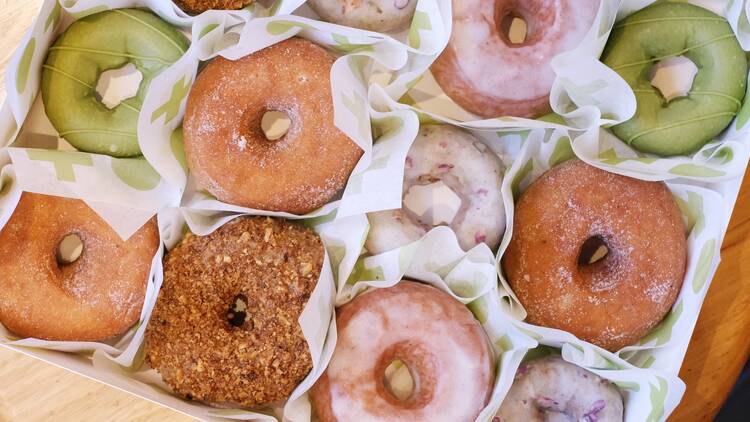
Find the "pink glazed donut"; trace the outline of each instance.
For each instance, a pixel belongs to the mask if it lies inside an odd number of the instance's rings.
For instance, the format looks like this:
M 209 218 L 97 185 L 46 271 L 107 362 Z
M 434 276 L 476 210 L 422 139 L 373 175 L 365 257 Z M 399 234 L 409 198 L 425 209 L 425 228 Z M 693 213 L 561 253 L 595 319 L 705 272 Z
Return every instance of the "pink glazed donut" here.
M 549 95 L 555 76 L 550 63 L 555 56 L 578 46 L 592 25 L 598 11 L 600 0 L 453 0 L 453 28 L 451 38 L 447 47 L 431 68 L 433 75 L 446 94 L 467 111 L 486 118 L 505 116 L 535 118 L 550 112 Z M 508 38 L 508 29 L 513 18 L 522 18 L 527 24 L 526 39 L 515 44 Z

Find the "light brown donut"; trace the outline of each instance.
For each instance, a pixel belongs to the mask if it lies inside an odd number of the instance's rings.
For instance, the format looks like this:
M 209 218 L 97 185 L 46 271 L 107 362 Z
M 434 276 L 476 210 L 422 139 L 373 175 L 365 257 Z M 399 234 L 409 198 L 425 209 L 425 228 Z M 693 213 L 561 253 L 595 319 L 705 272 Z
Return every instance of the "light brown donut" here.
M 639 340 L 657 325 L 672 307 L 681 288 L 686 268 L 687 250 L 686 231 L 681 213 L 669 189 L 661 182 L 647 182 L 603 171 L 577 160 L 571 160 L 551 169 L 529 186 L 516 205 L 512 239 L 502 261 L 502 265 L 511 287 L 527 311 L 529 323 L 566 330 L 582 339 L 612 351 L 616 351 Z M 591 264 L 587 261 L 589 239 L 601 239 L 610 252 L 603 258 Z
M 329 203 L 345 185 L 351 172 L 362 154 L 362 150 L 334 125 L 330 75 L 333 57 L 322 48 L 305 39 L 293 38 L 234 61 L 218 57 L 209 63 L 197 78 L 188 98 L 184 126 L 185 151 L 189 167 L 199 184 L 220 200 L 242 206 L 266 210 L 305 214 Z M 261 127 L 261 120 L 266 111 L 282 111 L 289 116 L 292 125 L 286 135 L 277 141 L 267 141 Z
M 112 228 L 81 200 L 28 193 L 23 193 L 13 214 L 0 234 L 0 323 L 19 336 L 62 341 L 99 341 L 121 334 L 138 321 L 144 301 L 152 260 L 159 246 L 159 231 L 154 217 L 126 241 L 122 241 Z M 66 264 L 57 263 L 58 247 L 62 239 L 69 234 L 75 234 L 82 240 L 83 250 L 77 261 Z
M 494 356 L 484 329 L 465 306 L 447 294 L 431 286 L 409 281 L 402 281 L 393 287 L 372 290 L 359 296 L 339 309 L 337 317 L 337 345 L 328 368 L 310 392 L 312 401 L 317 414 L 322 422 L 377 421 L 436 421 L 468 422 L 475 420 L 489 400 L 493 388 L 494 372 Z M 413 377 L 415 388 L 407 399 L 400 400 L 386 388 L 384 382 L 386 369 L 395 359 L 405 363 Z
M 467 111 L 486 118 L 505 116 L 527 117 L 534 118 L 550 112 L 549 96 L 555 76 L 550 63 L 555 56 L 578 46 L 593 23 L 601 0 L 453 0 L 453 28 L 450 40 L 446 48 L 431 67 L 432 74 L 447 95 Z M 504 29 L 506 18 L 521 17 L 528 23 L 527 36 L 523 43 L 512 44 Z

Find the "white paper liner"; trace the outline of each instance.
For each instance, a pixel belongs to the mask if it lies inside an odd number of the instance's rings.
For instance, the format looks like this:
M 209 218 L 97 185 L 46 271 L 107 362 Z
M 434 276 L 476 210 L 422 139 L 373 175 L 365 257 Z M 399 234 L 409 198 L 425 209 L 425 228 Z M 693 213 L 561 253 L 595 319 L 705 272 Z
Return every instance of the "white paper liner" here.
M 161 235 L 158 248 L 151 261 L 148 279 L 144 280 L 147 284 L 144 301 L 138 322 L 124 333 L 106 341 L 98 342 L 50 341 L 32 338 L 21 338 L 9 331 L 0 324 L 0 345 L 18 347 L 44 349 L 71 353 L 79 355 L 84 358 L 90 358 L 94 352 L 106 353 L 123 365 L 130 365 L 138 350 L 141 337 L 146 327 L 145 323 L 149 318 L 157 297 L 162 281 L 163 236 Z M 176 215 L 166 211 L 156 216 L 160 232 L 174 223 Z M 5 206 L 4 197 L 0 194 L 0 210 Z M 22 193 L 10 186 L 11 192 L 10 196 Z M 17 200 L 9 202 L 13 207 L 17 204 Z M 13 171 L 12 166 L 6 166 L 5 168 Z
M 581 348 L 570 334 L 555 331 L 549 332 L 543 328 L 521 323 L 517 323 L 519 329 L 540 342 L 539 347 L 529 350 L 524 357 L 524 362 L 545 356 L 559 354 L 563 359 L 614 383 L 623 396 L 624 422 L 641 422 L 645 421 L 658 422 L 665 421 L 678 404 L 685 390 L 685 384 L 675 375 L 668 372 L 638 368 L 612 354 L 605 351 L 601 354 L 592 354 Z
M 163 381 L 158 373 L 145 364 L 144 336 L 147 324 L 143 324 L 143 328 L 132 340 L 132 345 L 130 349 L 133 353 L 129 360 L 113 359 L 104 351 L 95 356 L 93 362 L 95 367 L 105 372 L 111 372 L 132 378 L 136 381 L 128 381 L 145 397 L 159 402 L 181 411 L 188 411 L 193 416 L 208 420 L 212 418 L 224 418 L 241 420 L 268 421 L 282 420 L 296 422 L 310 421 L 311 406 L 307 397 L 307 392 L 323 372 L 332 354 L 336 339 L 334 311 L 335 287 L 334 277 L 329 256 L 326 251 L 319 280 L 298 320 L 308 345 L 313 365 L 312 370 L 294 391 L 286 403 L 259 411 L 254 411 L 236 408 L 215 408 L 203 403 L 183 400 L 171 394 L 171 390 Z M 170 209 L 175 217 L 168 225 L 162 225 L 164 242 L 171 248 L 178 244 L 187 228 L 197 235 L 207 235 L 233 219 L 243 214 L 233 214 L 220 218 L 213 218 L 210 226 L 195 223 L 188 215 L 186 210 Z M 150 316 L 153 305 L 149 310 L 148 317 Z M 162 269 L 160 260 L 159 271 Z
M 447 2 L 422 0 L 416 5 L 419 18 L 414 21 L 409 37 L 417 47 L 407 45 L 387 35 L 321 22 L 298 16 L 261 17 L 245 21 L 229 13 L 209 11 L 194 18 L 192 32 L 193 43 L 185 56 L 173 66 L 155 79 L 154 84 L 162 89 L 151 90 L 145 100 L 139 123 L 139 133 L 149 133 L 155 135 L 146 142 L 141 138 L 144 155 L 170 183 L 184 191 L 181 206 L 205 213 L 237 212 L 281 216 L 288 218 L 309 218 L 327 215 L 337 208 L 337 218 L 388 208 L 400 201 L 391 187 L 401 183 L 396 174 L 403 171 L 403 157 L 419 126 L 414 114 L 398 110 L 379 113 L 369 109 L 367 99 L 368 84 L 372 79 L 387 80 L 385 89 L 395 92 L 405 92 L 410 82 L 427 67 L 420 62 L 429 62 L 445 44 L 448 29 L 443 18 Z M 183 116 L 185 103 L 199 64 L 219 55 L 232 59 L 240 58 L 293 36 L 305 37 L 339 55 L 331 70 L 335 124 L 364 151 L 348 182 L 341 199 L 303 216 L 284 213 L 270 213 L 220 202 L 196 185 L 187 173 L 178 129 Z M 417 63 L 408 60 L 414 57 L 427 58 Z
M 719 261 L 719 250 L 726 221 L 723 198 L 712 190 L 690 185 L 669 183 L 669 187 L 683 214 L 687 230 L 688 259 L 684 282 L 676 302 L 671 311 L 657 327 L 636 345 L 626 347 L 615 353 L 636 366 L 677 373 L 680 367 L 690 336 L 678 334 L 691 332 L 697 319 L 703 299 Z M 529 185 L 550 168 L 573 156 L 569 140 L 565 131 L 533 130 L 527 137 L 525 143 L 503 183 L 503 197 L 512 204 Z M 514 213 L 506 201 L 508 213 L 508 226 L 497 256 L 502 257 L 511 239 Z M 522 320 L 527 315 L 520 303 L 514 298 L 511 308 L 513 316 Z M 499 258 L 498 265 L 502 285 L 510 297 L 514 297 L 502 271 Z M 582 347 L 590 353 L 599 353 L 600 348 L 581 342 Z
M 750 95 L 746 95 L 738 115 L 721 134 L 690 156 L 661 157 L 637 151 L 607 131 L 589 131 L 582 136 L 576 137 L 572 146 L 577 156 L 590 164 L 609 171 L 646 180 L 669 180 L 681 178 L 705 182 L 731 180 L 743 175 L 750 153 L 748 135 L 750 131 Z M 628 120 L 636 110 L 635 94 L 619 75 L 608 69 L 602 70 L 603 65 L 598 59 L 606 44 L 608 36 L 615 24 L 632 13 L 651 4 L 653 0 L 602 0 L 608 16 L 597 33 L 590 32 L 582 45 L 576 50 L 557 56 L 552 62 L 557 74 L 552 99 L 568 95 L 580 108 L 597 107 L 603 112 L 601 124 L 607 127 Z M 744 1 L 729 2 L 710 0 L 694 0 L 689 3 L 704 7 L 728 19 L 744 50 L 750 50 L 750 31 L 747 24 L 747 8 Z M 589 74 L 589 68 L 597 69 L 597 75 Z M 616 108 L 619 112 L 613 113 Z
M 327 246 L 337 273 L 337 306 L 347 303 L 360 293 L 370 288 L 387 288 L 395 285 L 404 279 L 421 281 L 438 288 L 469 307 L 484 328 L 495 352 L 497 368 L 495 384 L 491 400 L 476 420 L 486 422 L 493 419 L 512 382 L 515 371 L 526 349 L 534 346 L 534 341 L 519 331 L 501 309 L 501 302 L 495 271 L 495 260 L 492 251 L 483 243 L 467 252 L 462 250 L 454 233 L 446 227 L 436 227 L 419 240 L 403 247 L 375 256 L 360 256 L 355 246 L 362 247 L 370 226 L 365 216 L 355 216 L 323 224 Z
M 175 8 L 167 2 L 155 0 L 135 1 L 130 0 L 108 1 L 103 0 L 70 2 L 47 0 L 43 3 L 39 16 L 12 57 L 5 73 L 7 97 L 0 120 L 0 146 L 15 145 L 7 150 L 13 162 L 17 181 L 22 190 L 43 194 L 82 199 L 98 213 L 125 240 L 160 210 L 179 201 L 179 191 L 169 184 L 142 158 L 118 158 L 76 151 L 60 138 L 46 116 L 38 91 L 41 83 L 41 67 L 46 59 L 48 48 L 72 22 L 85 16 L 112 8 L 147 7 L 168 21 L 185 25 L 189 23 L 175 14 Z M 139 133 L 139 137 L 146 137 L 150 134 Z

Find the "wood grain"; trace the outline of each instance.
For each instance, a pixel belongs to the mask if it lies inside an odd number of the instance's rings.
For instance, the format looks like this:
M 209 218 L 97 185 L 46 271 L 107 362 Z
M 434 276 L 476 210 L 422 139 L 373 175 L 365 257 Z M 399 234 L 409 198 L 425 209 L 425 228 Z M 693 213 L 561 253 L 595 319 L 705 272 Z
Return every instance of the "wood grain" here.
M 732 387 L 750 352 L 750 239 L 750 174 L 745 179 L 722 249 L 722 262 L 708 294 L 680 375 L 688 387 L 681 405 L 673 415 L 670 421 L 711 421 L 718 411 Z M 54 420 L 61 422 L 86 420 L 129 421 L 156 420 L 170 422 L 184 422 L 192 419 L 115 389 L 12 351 L 0 349 L 0 422 L 28 422 Z M 8 60 L 37 13 L 42 0 L 0 0 L 0 26 L 2 33 L 0 40 L 0 69 L 4 70 Z M 5 97 L 4 84 L 0 89 L 0 101 Z

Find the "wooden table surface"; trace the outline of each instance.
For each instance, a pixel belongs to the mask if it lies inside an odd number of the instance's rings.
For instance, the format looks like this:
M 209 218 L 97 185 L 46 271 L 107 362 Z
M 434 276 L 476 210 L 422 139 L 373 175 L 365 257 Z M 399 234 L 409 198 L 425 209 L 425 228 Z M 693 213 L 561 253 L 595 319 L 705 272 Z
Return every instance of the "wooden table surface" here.
M 722 249 L 722 262 L 708 294 L 680 375 L 687 385 L 687 390 L 680 406 L 673 415 L 670 421 L 711 421 L 732 387 L 750 352 L 750 212 L 750 174 L 745 179 Z M 156 420 L 168 422 L 187 421 L 192 419 L 123 392 L 12 351 L 0 348 L 0 422 L 18 421 L 28 422 L 54 420 L 59 422 L 89 420 L 106 421 L 137 421 Z M 0 27 L 2 31 L 0 42 L 0 70 L 4 70 L 8 60 L 37 13 L 42 0 L 0 0 Z M 0 101 L 5 97 L 4 84 L 0 88 Z

